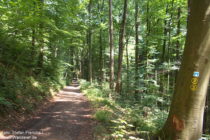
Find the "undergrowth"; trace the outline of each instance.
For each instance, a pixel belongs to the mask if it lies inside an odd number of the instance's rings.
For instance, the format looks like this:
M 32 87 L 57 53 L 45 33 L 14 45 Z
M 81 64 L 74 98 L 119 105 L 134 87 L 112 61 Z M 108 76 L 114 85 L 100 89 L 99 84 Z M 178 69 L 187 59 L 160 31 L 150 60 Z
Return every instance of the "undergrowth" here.
M 43 101 L 49 97 L 51 97 L 53 92 L 61 88 L 65 83 L 60 79 L 61 71 L 58 64 L 50 63 L 47 61 L 43 64 L 43 68 L 41 69 L 37 66 L 37 62 L 32 58 L 31 54 L 36 54 L 30 48 L 27 43 L 22 43 L 19 41 L 5 35 L 0 34 L 0 43 L 1 41 L 0 48 L 0 117 L 5 117 L 9 114 L 14 111 L 23 113 L 24 112 L 29 112 L 34 110 L 39 104 L 39 103 Z
M 108 83 L 103 83 L 101 86 L 96 83 L 91 84 L 84 80 L 80 80 L 80 87 L 84 94 L 88 97 L 92 104 L 95 109 L 94 118 L 100 123 L 96 127 L 95 132 L 95 136 L 97 140 L 137 140 L 144 139 L 149 140 L 151 136 L 157 132 L 163 125 L 167 117 L 168 113 L 166 110 L 162 110 L 156 106 L 151 104 L 155 101 L 148 102 L 148 100 L 156 100 L 156 98 L 146 97 L 146 96 L 138 102 L 135 102 L 131 99 L 127 99 L 123 98 L 115 99 L 109 97 L 110 92 Z

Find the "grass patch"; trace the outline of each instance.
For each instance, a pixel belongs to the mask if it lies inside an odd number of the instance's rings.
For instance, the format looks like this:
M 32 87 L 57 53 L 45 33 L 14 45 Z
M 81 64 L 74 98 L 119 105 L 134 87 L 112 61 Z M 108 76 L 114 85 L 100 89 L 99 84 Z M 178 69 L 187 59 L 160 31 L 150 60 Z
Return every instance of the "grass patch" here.
M 96 119 L 97 120 L 103 123 L 108 123 L 111 119 L 111 114 L 113 114 L 109 111 L 105 110 L 98 110 L 94 113 L 96 114 L 94 115 Z

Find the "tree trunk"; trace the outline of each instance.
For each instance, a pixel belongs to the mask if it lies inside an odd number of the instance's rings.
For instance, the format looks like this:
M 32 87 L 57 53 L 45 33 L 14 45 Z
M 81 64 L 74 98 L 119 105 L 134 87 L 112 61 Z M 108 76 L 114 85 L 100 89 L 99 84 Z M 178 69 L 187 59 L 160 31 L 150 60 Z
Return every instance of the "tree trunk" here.
M 127 87 L 127 91 L 125 92 L 129 93 L 130 89 L 129 86 L 130 88 L 130 75 L 129 68 L 130 70 L 129 57 L 128 47 L 129 41 L 129 36 L 127 36 L 126 43 L 126 62 L 127 68 L 126 66 L 127 76 L 126 74 L 127 78 L 127 82 L 126 83 Z
M 74 47 L 72 47 L 68 50 L 71 51 L 69 53 L 70 55 L 69 56 L 70 62 L 69 62 L 71 65 L 70 72 L 71 70 L 70 74 L 69 79 L 68 78 L 69 82 L 74 78 L 75 78 L 75 69 L 74 56 L 74 50 L 75 52 Z M 69 83 L 68 82 L 68 84 L 69 84 Z
M 33 26 L 32 33 L 32 46 L 34 49 L 35 45 L 35 30 Z
M 167 20 L 165 17 L 164 21 L 164 25 L 163 38 L 164 36 L 162 50 L 161 63 L 163 64 L 165 62 L 166 58 L 166 52 L 167 40 L 168 28 L 167 30 L 168 26 L 167 28 L 168 22 L 167 24 Z M 161 68 L 162 73 L 160 75 L 160 83 L 159 92 L 162 93 L 160 94 L 165 93 L 165 74 L 164 70 L 165 72 L 164 68 Z M 165 14 L 167 17 L 169 6 L 168 2 L 166 6 Z
M 100 29 L 99 42 L 100 46 L 100 50 L 99 61 L 100 59 L 99 63 L 100 71 L 99 69 L 100 73 L 100 77 L 99 75 L 100 79 L 100 85 L 104 80 L 103 65 L 103 50 L 104 50 L 103 46 L 103 42 L 102 37 L 103 33 L 102 29 Z M 102 1 L 102 5 L 101 8 L 99 8 L 100 13 L 103 12 L 104 6 L 104 0 Z M 101 18 L 101 24 L 103 22 L 103 18 L 101 15 L 100 20 Z
M 179 54 L 180 44 L 180 40 L 179 42 L 180 38 L 179 40 L 180 36 L 179 38 L 180 33 L 181 23 L 181 18 L 180 20 L 181 16 L 181 7 L 178 7 L 177 12 L 177 18 L 178 22 L 177 23 L 177 27 L 176 36 L 178 36 L 178 38 L 176 42 L 176 59 L 179 60 L 180 58 Z
M 92 76 L 93 78 L 92 71 L 92 35 L 91 24 L 90 26 L 91 22 L 90 23 L 91 19 L 91 12 L 92 4 L 92 0 L 90 0 L 88 8 L 89 18 L 89 22 L 88 37 L 88 42 L 89 56 L 89 80 L 91 84 L 92 82 Z
M 206 0 L 189 0 L 189 6 L 188 25 L 187 30 L 188 30 L 185 50 L 184 51 L 184 55 L 181 67 L 179 72 L 175 90 L 168 119 L 159 136 L 164 140 L 179 140 L 177 139 L 186 140 L 198 140 L 201 136 L 202 133 L 203 119 L 206 95 L 210 74 L 210 42 L 209 38 L 210 34 L 210 24 L 209 26 L 210 18 L 210 11 L 208 10 L 210 7 L 210 1 Z M 194 77 L 192 73 L 197 72 L 201 73 L 199 77 Z
M 146 33 L 147 31 L 146 36 L 146 43 L 145 48 L 144 52 L 145 51 L 144 55 L 146 59 L 145 64 L 146 65 L 145 76 L 144 76 L 147 81 L 149 78 L 148 74 L 148 70 L 147 68 L 149 64 L 149 54 L 148 56 L 149 48 L 149 38 L 151 29 L 150 16 L 150 3 L 151 2 L 147 1 L 146 12 Z M 146 84 L 149 89 L 149 84 L 146 80 Z M 146 90 L 146 94 L 147 92 L 149 90 Z
M 181 7 L 178 7 L 177 12 L 177 21 L 178 19 L 177 24 L 176 36 L 178 36 L 178 38 L 176 42 L 176 61 L 180 61 L 180 53 L 179 55 L 180 51 L 178 50 L 182 49 L 180 47 L 180 39 L 181 25 L 181 18 L 180 20 L 181 16 Z M 175 85 L 177 80 L 178 70 L 176 70 L 175 73 L 175 77 L 174 84 L 175 82 L 174 86 Z
M 165 56 L 166 46 L 166 42 L 167 40 L 166 39 L 168 31 L 167 28 L 168 23 L 167 25 L 167 20 L 165 17 L 164 24 L 164 37 L 163 42 L 162 55 L 161 61 L 164 62 L 165 60 Z M 166 13 L 165 13 L 167 16 L 168 12 L 168 5 L 167 3 L 166 9 Z
M 171 26 L 173 22 L 173 12 L 171 12 L 170 15 L 170 20 L 168 22 L 168 27 L 167 25 L 168 31 L 168 43 L 167 48 L 168 46 L 167 50 L 168 48 L 167 55 L 168 68 L 167 79 L 167 84 L 166 93 L 169 93 L 170 92 L 170 88 L 172 84 L 171 81 L 170 77 L 172 76 L 169 76 L 173 74 L 170 72 L 170 62 L 171 62 L 170 58 L 171 54 L 171 44 L 172 46 L 171 37 Z M 171 5 L 170 10 L 171 11 L 175 10 L 173 9 L 174 5 L 174 0 L 172 0 L 170 4 Z
M 34 24 L 31 28 L 32 33 L 31 34 L 31 46 L 32 44 L 31 53 L 31 61 L 33 64 L 37 62 L 33 61 L 35 60 L 36 52 L 35 43 L 36 45 L 36 36 L 35 38 L 36 34 L 36 24 Z M 32 10 L 33 12 L 33 16 L 36 17 L 36 11 L 35 13 L 36 9 L 36 2 L 33 2 L 33 6 Z
M 43 29 L 44 25 L 43 27 L 43 22 L 42 20 L 39 24 L 39 52 L 37 66 L 39 68 L 38 73 L 39 74 L 42 72 L 44 60 L 44 54 L 43 50 L 44 46 L 44 40 Z M 40 11 L 40 19 L 43 19 L 44 18 L 43 15 L 44 0 L 40 0 L 40 6 L 39 11 L 40 9 L 39 13 Z
M 122 65 L 123 56 L 124 46 L 124 42 L 125 28 L 126 24 L 127 10 L 127 4 L 128 0 L 124 0 L 124 11 L 123 15 L 122 22 L 120 30 L 119 39 L 119 49 L 118 64 L 118 69 L 117 76 L 116 89 L 115 89 L 117 93 L 120 93 L 121 91 L 121 81 Z
M 104 82 L 103 81 L 103 50 L 102 37 L 102 29 L 100 29 L 99 42 L 100 46 L 100 50 L 99 63 L 100 71 L 99 69 L 100 73 L 100 83 Z
M 110 53 L 110 89 L 114 89 L 114 53 L 113 38 L 113 24 L 112 9 L 112 0 L 109 0 L 109 37 Z
M 137 90 L 139 82 L 138 74 L 139 66 L 139 39 L 138 35 L 139 37 L 138 31 L 139 25 L 138 18 L 138 14 L 139 10 L 137 9 L 139 9 L 138 2 L 139 1 L 135 0 L 135 96 L 137 100 L 137 98 L 138 90 Z

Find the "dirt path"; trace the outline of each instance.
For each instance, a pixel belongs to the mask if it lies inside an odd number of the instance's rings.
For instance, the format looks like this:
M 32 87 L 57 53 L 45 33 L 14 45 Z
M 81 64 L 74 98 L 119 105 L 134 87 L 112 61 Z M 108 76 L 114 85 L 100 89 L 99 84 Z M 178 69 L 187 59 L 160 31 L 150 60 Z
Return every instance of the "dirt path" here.
M 9 132 L 14 134 L 12 139 L 26 139 L 33 140 L 31 139 L 42 140 L 93 140 L 93 121 L 91 118 L 91 110 L 89 105 L 86 99 L 80 92 L 78 86 L 74 85 L 66 87 L 56 95 L 53 101 L 52 105 L 45 109 L 40 113 L 32 119 L 25 122 L 20 130 Z

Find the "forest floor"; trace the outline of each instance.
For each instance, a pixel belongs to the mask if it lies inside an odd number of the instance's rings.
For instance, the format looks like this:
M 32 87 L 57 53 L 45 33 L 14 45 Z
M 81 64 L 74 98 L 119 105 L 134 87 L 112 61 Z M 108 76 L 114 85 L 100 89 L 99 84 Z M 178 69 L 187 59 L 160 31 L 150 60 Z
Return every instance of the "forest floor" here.
M 21 123 L 21 127 L 15 130 L 1 132 L 0 136 L 0 140 L 5 139 L 22 139 L 53 140 L 93 140 L 93 130 L 95 123 L 92 118 L 92 111 L 89 103 L 84 95 L 80 91 L 78 85 L 74 84 L 72 86 L 68 86 L 59 92 L 57 94 L 49 104 L 47 107 L 42 110 L 36 115 L 29 119 Z

